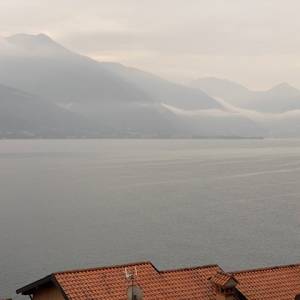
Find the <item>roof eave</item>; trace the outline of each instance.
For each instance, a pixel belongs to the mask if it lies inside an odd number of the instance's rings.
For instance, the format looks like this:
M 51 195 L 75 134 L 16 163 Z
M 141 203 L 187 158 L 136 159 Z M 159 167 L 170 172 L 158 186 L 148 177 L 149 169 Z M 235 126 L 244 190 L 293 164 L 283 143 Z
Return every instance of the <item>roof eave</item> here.
M 41 286 L 42 286 L 48 283 L 55 283 L 53 280 L 54 277 L 51 273 L 50 275 L 24 286 L 16 290 L 16 292 L 17 294 L 28 295 L 32 294 L 32 292 Z

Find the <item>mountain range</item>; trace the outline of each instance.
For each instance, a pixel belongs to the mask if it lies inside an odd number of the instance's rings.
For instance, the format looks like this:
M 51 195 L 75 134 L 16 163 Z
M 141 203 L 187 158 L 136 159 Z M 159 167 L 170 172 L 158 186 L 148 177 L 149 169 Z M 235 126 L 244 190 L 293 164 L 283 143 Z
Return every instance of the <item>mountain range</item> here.
M 300 90 L 286 83 L 279 84 L 268 90 L 260 91 L 253 91 L 235 82 L 224 79 L 209 77 L 193 80 L 190 85 L 195 88 L 199 88 L 207 93 L 212 97 L 219 100 L 228 111 L 232 113 L 237 113 L 250 119 L 265 130 L 264 136 L 271 137 L 300 137 Z
M 228 80 L 209 77 L 205 77 L 191 82 L 192 87 L 201 89 L 213 97 L 221 98 L 234 106 L 266 113 L 281 113 L 293 110 L 297 110 L 300 109 L 300 90 L 297 89 L 291 86 L 287 83 L 281 83 L 268 90 L 262 91 L 253 91 L 247 88 L 242 85 Z
M 18 34 L 7 38 L 0 38 L 0 137 L 162 137 L 245 137 L 285 135 L 287 125 L 273 124 L 261 122 L 262 114 L 253 119 L 253 114 L 246 114 L 247 109 L 261 114 L 266 113 L 287 114 L 298 109 L 300 92 L 286 84 L 280 85 L 268 91 L 262 92 L 255 92 L 233 82 L 212 78 L 199 79 L 187 86 L 171 82 L 152 74 L 116 63 L 99 62 L 69 50 L 45 35 Z M 300 130 L 293 128 L 293 136 L 300 134 Z M 294 114 L 291 119 L 298 120 L 298 115 Z M 273 125 L 276 130 L 269 130 Z

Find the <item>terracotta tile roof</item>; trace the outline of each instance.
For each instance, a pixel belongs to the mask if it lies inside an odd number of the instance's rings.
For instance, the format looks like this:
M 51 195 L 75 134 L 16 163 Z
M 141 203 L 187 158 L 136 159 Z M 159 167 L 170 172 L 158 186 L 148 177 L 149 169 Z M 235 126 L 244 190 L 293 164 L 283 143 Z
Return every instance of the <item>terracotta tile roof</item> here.
M 148 300 L 185 299 L 215 300 L 214 290 L 212 284 L 208 279 L 221 269 L 216 265 L 165 271 L 159 271 L 149 262 L 135 264 L 84 270 L 56 273 L 54 274 L 55 278 L 68 298 L 74 300 L 84 300 L 91 299 L 95 300 L 99 299 L 104 300 L 122 300 L 127 299 L 127 290 L 130 284 L 125 277 L 124 270 L 125 266 L 129 272 L 135 272 L 137 269 L 137 275 L 135 279 L 135 284 L 139 285 L 143 292 L 143 299 Z
M 237 283 L 234 294 L 235 299 L 260 300 L 264 300 L 268 299 L 277 300 L 294 300 L 296 295 L 300 293 L 300 265 L 293 265 L 251 270 L 226 273 L 217 265 L 162 271 L 157 270 L 150 261 L 138 263 L 82 270 L 69 271 L 54 273 L 47 276 L 16 291 L 25 295 L 32 294 L 38 288 L 50 284 L 55 284 L 60 288 L 66 299 L 77 300 L 127 300 L 127 291 L 130 283 L 126 278 L 124 270 L 126 268 L 129 273 L 133 273 L 138 272 L 134 279 L 134 284 L 139 285 L 143 292 L 143 300 L 216 300 L 216 291 L 215 284 L 223 286 L 230 280 L 234 279 Z
M 237 281 L 232 274 L 230 274 L 223 272 L 217 272 L 211 279 L 211 281 L 217 285 L 221 286 L 225 286 L 230 280 L 232 280 L 236 283 L 238 283 Z
M 252 300 L 263 300 L 267 299 L 278 300 L 294 300 L 296 295 L 300 293 L 300 264 L 296 265 L 281 266 L 259 269 L 245 271 L 233 272 L 232 273 L 239 283 L 237 286 L 237 289 L 246 296 L 247 299 Z

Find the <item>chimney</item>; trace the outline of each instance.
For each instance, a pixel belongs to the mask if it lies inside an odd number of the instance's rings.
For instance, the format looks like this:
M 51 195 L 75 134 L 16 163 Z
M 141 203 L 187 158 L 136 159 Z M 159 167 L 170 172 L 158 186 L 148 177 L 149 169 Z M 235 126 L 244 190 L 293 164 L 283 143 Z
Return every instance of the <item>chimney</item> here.
M 236 286 L 238 282 L 233 276 L 227 273 L 223 272 L 219 272 L 216 274 L 210 279 L 215 289 L 216 296 L 215 300 L 236 300 L 237 298 L 237 293 Z

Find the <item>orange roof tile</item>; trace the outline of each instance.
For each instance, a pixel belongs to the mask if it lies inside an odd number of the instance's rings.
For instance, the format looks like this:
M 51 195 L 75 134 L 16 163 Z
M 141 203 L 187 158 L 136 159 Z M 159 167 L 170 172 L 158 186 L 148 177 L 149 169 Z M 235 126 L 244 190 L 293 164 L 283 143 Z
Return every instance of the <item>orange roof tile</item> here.
M 258 300 L 264 300 L 268 299 L 277 300 L 294 300 L 296 295 L 300 293 L 300 265 L 292 265 L 226 273 L 218 266 L 214 265 L 165 271 L 160 271 L 155 268 L 151 262 L 142 262 L 138 263 L 82 270 L 77 270 L 54 273 L 48 276 L 17 290 L 17 292 L 26 295 L 33 293 L 38 288 L 50 283 L 57 285 L 61 290 L 64 295 L 65 299 L 76 300 L 126 300 L 128 287 L 130 286 L 131 282 L 127 280 L 124 272 L 126 268 L 129 273 L 133 273 L 138 272 L 134 279 L 134 284 L 139 285 L 143 292 L 143 300 L 216 300 L 216 293 L 214 284 L 223 285 L 233 278 L 237 283 L 235 291 L 237 299 Z
M 211 283 L 208 279 L 221 269 L 215 265 L 187 269 L 164 271 L 159 271 L 149 262 L 130 265 L 126 265 L 78 271 L 55 273 L 54 276 L 68 298 L 74 300 L 100 299 L 105 300 L 122 300 L 127 299 L 127 290 L 130 284 L 125 278 L 124 269 L 126 266 L 129 272 L 135 272 L 135 267 L 138 272 L 134 282 L 143 290 L 144 300 L 189 299 L 214 300 L 214 291 Z
M 237 289 L 242 293 L 250 300 L 263 300 L 267 299 L 278 300 L 294 300 L 296 295 L 300 293 L 300 264 L 296 265 L 282 266 L 235 272 L 231 272 L 238 281 Z

